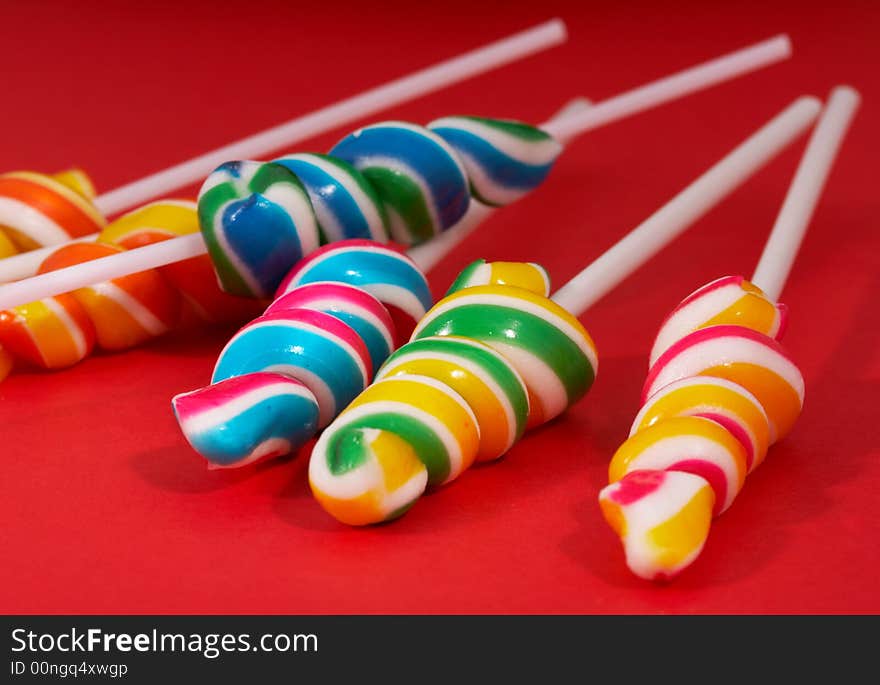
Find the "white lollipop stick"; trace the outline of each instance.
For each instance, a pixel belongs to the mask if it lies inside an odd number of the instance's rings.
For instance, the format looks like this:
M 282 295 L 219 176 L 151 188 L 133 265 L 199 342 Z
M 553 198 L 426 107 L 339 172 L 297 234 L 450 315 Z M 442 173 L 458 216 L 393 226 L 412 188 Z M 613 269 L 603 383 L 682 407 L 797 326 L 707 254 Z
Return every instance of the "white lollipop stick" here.
M 573 314 L 579 316 L 755 173 L 804 132 L 816 119 L 821 109 L 821 102 L 813 97 L 804 96 L 798 99 L 667 203 L 557 291 L 551 298 Z
M 790 55 L 790 42 L 783 36 L 771 40 L 649 84 L 588 108 L 576 107 L 564 117 L 556 118 L 547 123 L 547 131 L 563 141 L 569 140 L 583 132 L 614 121 L 617 116 L 623 117 L 718 83 Z M 0 309 L 6 309 L 100 282 L 180 261 L 207 252 L 201 236 L 190 235 L 105 257 L 5 285 L 0 287 Z M 476 226 L 490 211 L 486 208 L 476 212 L 448 243 L 442 244 L 433 256 L 427 248 L 420 258 L 434 262 Z M 621 107 L 620 102 L 629 103 Z
M 547 123 L 547 131 L 561 140 L 569 139 L 589 130 L 744 74 L 791 56 L 791 44 L 787 35 L 781 35 L 645 85 L 602 102 L 587 113 L 579 105 L 571 112 L 580 111 L 583 116 L 570 118 L 564 125 Z M 180 170 L 210 157 L 210 162 L 200 168 L 201 173 L 188 178 L 186 183 L 193 182 L 206 175 L 222 162 L 237 158 L 260 158 L 259 150 L 245 145 L 250 141 L 260 142 L 260 138 L 277 129 L 271 130 L 236 143 L 119 189 L 99 198 L 99 205 L 107 211 L 103 203 L 116 201 L 113 196 L 122 197 L 123 191 L 146 185 L 154 178 L 175 174 Z M 32 276 L 43 261 L 56 247 L 50 246 L 0 260 L 0 284 Z M 141 197 L 138 201 L 119 205 L 114 209 L 121 209 L 185 184 L 169 182 L 161 190 Z M 315 117 L 351 101 L 346 101 L 277 128 L 287 127 Z M 289 138 L 286 142 L 270 150 L 293 144 L 298 138 Z M 458 60 L 473 60 L 480 50 Z M 549 33 L 554 22 L 549 22 L 544 30 Z M 321 129 L 313 129 L 312 134 L 332 127 L 328 125 Z M 531 30 L 540 36 L 541 27 Z M 95 238 L 97 234 L 80 239 L 87 240 Z M 417 78 L 417 74 L 400 81 Z M 386 106 L 392 105 L 395 101 L 387 101 Z M 383 87 L 390 88 L 401 81 Z M 381 107 L 374 107 L 371 112 L 377 111 Z M 483 48 L 488 51 L 498 48 L 493 48 Z
M 752 280 L 759 287 L 773 300 L 779 299 L 843 139 L 860 104 L 860 94 L 851 87 L 838 86 L 832 92 L 820 119 L 810 139 L 758 264 Z
M 35 274 L 44 260 L 51 254 L 59 249 L 60 244 L 53 244 L 0 259 L 0 283 L 5 283 L 26 278 Z M 70 244 L 84 242 L 94 242 L 99 234 L 95 233 L 80 237 L 63 244 Z
M 567 37 L 565 23 L 559 19 L 554 19 L 457 57 L 390 82 L 240 140 L 111 191 L 96 198 L 95 203 L 104 214 L 113 214 L 203 179 L 217 166 L 232 159 L 260 158 L 326 131 L 339 127 L 397 104 L 403 103 L 443 87 L 451 85 L 564 42 Z
M 783 34 L 751 46 L 687 69 L 608 99 L 583 112 L 580 117 L 574 117 L 548 131 L 555 136 L 563 138 L 581 134 L 610 122 L 619 120 L 637 113 L 758 69 L 791 56 L 792 47 L 789 37 Z

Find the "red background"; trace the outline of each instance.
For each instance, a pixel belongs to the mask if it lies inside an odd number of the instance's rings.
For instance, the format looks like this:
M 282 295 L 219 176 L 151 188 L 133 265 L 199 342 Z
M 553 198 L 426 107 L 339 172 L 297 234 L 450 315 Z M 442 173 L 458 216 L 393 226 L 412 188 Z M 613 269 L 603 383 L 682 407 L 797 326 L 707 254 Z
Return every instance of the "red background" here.
M 569 44 L 387 112 L 387 116 L 422 122 L 448 113 L 475 113 L 541 121 L 573 94 L 598 99 L 786 30 L 796 46 L 792 60 L 590 134 L 569 147 L 545 187 L 487 223 L 430 276 L 435 293 L 442 293 L 460 267 L 475 257 L 542 261 L 559 285 L 801 93 L 824 96 L 841 81 L 859 88 L 865 99 L 822 200 L 783 298 L 793 311 L 786 344 L 808 381 L 806 407 L 797 429 L 749 480 L 734 507 L 716 522 L 702 558 L 671 586 L 657 586 L 638 580 L 625 568 L 619 543 L 603 522 L 596 501 L 610 457 L 634 417 L 651 339 L 665 312 L 695 287 L 723 273 L 751 273 L 803 148 L 802 140 L 582 318 L 601 350 L 600 374 L 591 395 L 554 423 L 526 437 L 502 462 L 469 470 L 459 480 L 422 500 L 402 521 L 368 529 L 348 529 L 329 518 L 309 495 L 304 457 L 233 472 L 208 472 L 180 437 L 169 406 L 171 394 L 205 384 L 229 329 L 174 334 L 126 354 L 96 356 L 62 373 L 19 372 L 0 385 L 1 482 L 0 610 L 7 612 L 277 612 L 281 613 L 454 612 L 878 612 L 880 600 L 876 577 L 880 553 L 878 433 L 880 242 L 877 182 L 878 16 L 872 2 L 478 3 L 457 0 L 427 9 L 416 3 L 153 3 L 149 12 L 109 3 L 21 3 L 5 7 L 0 39 L 3 50 L 2 168 L 52 171 L 81 164 L 105 190 L 221 144 L 559 14 L 570 26 Z M 344 132 L 337 131 L 300 148 L 324 151 Z

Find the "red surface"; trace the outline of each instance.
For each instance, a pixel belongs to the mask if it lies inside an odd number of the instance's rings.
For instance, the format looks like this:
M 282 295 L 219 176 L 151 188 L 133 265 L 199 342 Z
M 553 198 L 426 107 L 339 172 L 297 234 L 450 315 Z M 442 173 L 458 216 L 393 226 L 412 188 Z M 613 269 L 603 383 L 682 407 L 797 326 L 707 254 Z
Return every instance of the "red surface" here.
M 171 394 L 203 384 L 229 331 L 179 333 L 127 354 L 97 356 L 61 374 L 19 373 L 0 385 L 3 473 L 0 479 L 0 610 L 7 612 L 878 612 L 880 599 L 876 576 L 880 553 L 880 441 L 878 435 L 880 248 L 877 189 L 878 9 L 874 3 L 641 3 L 475 3 L 456 0 L 430 16 L 411 2 L 348 10 L 343 3 L 164 3 L 141 13 L 119 5 L 24 3 L 5 8 L 0 41 L 4 45 L 2 167 L 53 170 L 79 163 L 104 189 L 559 13 L 570 24 L 570 44 L 387 113 L 420 122 L 446 113 L 479 113 L 539 121 L 576 92 L 597 99 L 785 30 L 793 36 L 795 59 L 593 134 L 571 146 L 542 190 L 496 216 L 430 276 L 440 294 L 461 266 L 476 257 L 542 261 L 560 284 L 794 98 L 806 91 L 824 97 L 833 85 L 845 81 L 861 89 L 865 102 L 835 168 L 784 297 L 793 313 L 785 345 L 804 370 L 808 390 L 804 415 L 791 437 L 773 450 L 729 512 L 716 522 L 702 558 L 671 586 L 653 586 L 631 576 L 595 502 L 611 455 L 634 417 L 652 335 L 666 312 L 695 287 L 724 273 L 751 272 L 804 145 L 796 145 L 583 318 L 601 350 L 600 374 L 591 395 L 558 421 L 528 436 L 501 463 L 473 469 L 390 525 L 355 531 L 335 523 L 310 499 L 303 458 L 233 472 L 208 472 L 179 435 L 168 403 Z M 343 132 L 335 132 L 302 148 L 324 150 Z

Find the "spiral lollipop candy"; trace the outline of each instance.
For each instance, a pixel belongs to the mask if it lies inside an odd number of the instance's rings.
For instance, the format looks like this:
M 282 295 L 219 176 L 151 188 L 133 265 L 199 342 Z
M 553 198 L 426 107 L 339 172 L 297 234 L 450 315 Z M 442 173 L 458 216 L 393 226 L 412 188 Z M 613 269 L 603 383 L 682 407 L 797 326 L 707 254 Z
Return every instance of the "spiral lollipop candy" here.
M 832 94 L 800 164 L 752 281 L 763 285 L 762 290 L 740 278 L 726 277 L 704 286 L 679 305 L 665 321 L 653 350 L 649 374 L 642 392 L 643 407 L 635 421 L 629 438 L 616 453 L 609 468 L 609 484 L 598 497 L 605 517 L 623 542 L 628 567 L 638 576 L 649 579 L 669 579 L 688 567 L 699 555 L 707 539 L 712 517 L 725 511 L 744 482 L 744 475 L 761 463 L 767 446 L 789 434 L 801 411 L 805 385 L 800 371 L 776 340 L 784 324 L 785 308 L 776 303 L 840 144 L 859 102 L 858 94 L 850 88 L 836 88 Z M 744 451 L 743 469 L 734 457 L 737 443 Z M 709 488 L 714 491 L 714 501 L 701 494 Z
M 353 526 L 374 523 L 399 516 L 429 487 L 452 481 L 475 460 L 493 460 L 505 453 L 529 426 L 551 419 L 586 392 L 595 375 L 596 355 L 592 340 L 577 320 L 552 301 L 518 286 L 496 285 L 465 287 L 437 303 L 415 328 L 412 341 L 401 348 L 381 368 L 375 383 L 329 426 L 315 446 L 310 464 L 310 483 L 318 501 L 334 517 Z M 526 284 L 534 284 L 534 269 L 507 269 L 524 276 Z M 552 354 L 564 360 L 553 364 Z M 534 383 L 544 383 L 547 391 Z
M 339 242 L 316 251 L 297 268 L 267 312 L 242 328 L 225 347 L 217 362 L 210 387 L 176 396 L 172 401 L 180 426 L 191 445 L 213 465 L 236 466 L 293 451 L 336 416 L 372 379 L 374 367 L 383 361 L 398 334 L 386 306 L 416 302 L 430 297 L 424 275 L 403 255 L 378 243 L 358 239 Z M 306 388 L 308 395 L 298 387 L 295 393 L 301 406 L 294 415 L 289 408 L 291 389 L 272 381 L 270 389 L 254 393 L 252 384 L 239 379 L 266 373 L 283 376 Z M 261 412 L 262 421 L 247 421 L 245 414 Z M 266 416 L 278 416 L 277 423 L 266 420 Z
M 168 331 L 176 324 L 180 313 L 179 296 L 157 271 L 149 270 L 77 290 L 71 294 L 82 308 L 94 326 L 97 342 L 105 350 L 121 350 L 134 346 Z M 45 272 L 119 252 L 122 248 L 100 243 L 74 243 L 61 248 L 44 262 L 41 271 Z
M 12 369 L 16 358 L 30 365 L 47 369 L 60 369 L 77 363 L 90 354 L 94 347 L 96 334 L 94 326 L 86 312 L 72 294 L 63 294 L 0 312 L 0 342 L 3 346 L 5 361 L 0 359 L 0 379 L 4 378 Z
M 0 342 L 15 356 L 31 364 L 47 369 L 64 368 L 80 361 L 91 353 L 96 343 L 104 350 L 126 349 L 166 332 L 176 323 L 179 313 L 179 299 L 176 293 L 156 271 L 149 270 L 25 305 L 0 313 Z M 102 243 L 73 243 L 60 248 L 43 262 L 41 272 L 47 273 L 59 268 L 118 252 L 122 248 Z
M 460 116 L 441 118 L 428 124 L 428 128 L 448 143 L 457 153 L 467 172 L 472 194 L 476 199 L 490 206 L 502 206 L 517 200 L 538 186 L 548 175 L 556 158 L 563 151 L 560 143 L 544 131 L 515 121 Z
M 453 226 L 466 213 L 470 200 L 467 172 L 455 151 L 441 138 L 425 128 L 402 122 L 391 121 L 369 126 L 354 132 L 331 148 L 330 154 L 352 164 L 375 189 L 388 213 L 390 234 L 398 243 L 409 244 L 423 242 L 440 232 Z
M 241 310 L 211 296 L 209 281 L 205 261 L 188 261 L 205 253 L 205 241 L 201 235 L 185 235 L 58 270 L 49 277 L 43 275 L 0 287 L 0 308 L 11 308 L 83 287 L 187 260 L 187 272 L 178 278 L 173 275 L 178 269 L 165 269 L 162 274 L 176 285 L 190 303 L 217 303 L 220 307 L 201 307 L 203 319 L 222 319 L 224 313 Z M 788 38 L 781 36 L 613 97 L 583 113 L 583 106 L 545 124 L 546 132 L 563 141 L 592 129 L 696 91 L 790 55 Z M 507 129 L 504 135 L 491 134 L 496 138 L 481 149 L 473 148 L 472 141 L 463 143 L 461 118 L 453 118 L 452 125 L 436 126 L 438 132 L 451 131 L 448 143 L 466 158 L 464 164 L 475 170 L 468 185 L 488 202 L 498 203 L 516 196 L 544 176 L 537 168 L 545 165 L 553 147 L 536 132 L 509 122 L 498 122 L 494 129 Z M 330 114 L 328 109 L 210 153 L 97 198 L 96 205 L 110 214 L 175 186 L 192 182 L 223 159 L 260 154 L 297 140 L 307 119 L 313 133 Z M 504 54 L 520 54 L 513 45 L 538 40 L 539 31 L 526 41 L 526 35 L 495 46 L 485 54 L 478 52 L 453 69 L 452 62 L 431 75 L 432 86 L 440 82 L 440 71 L 453 79 L 471 71 L 478 53 L 481 61 L 498 62 Z M 243 263 L 233 251 L 221 257 L 222 250 L 214 249 L 228 282 L 247 291 L 248 275 L 265 274 L 259 261 L 254 269 Z M 16 259 L 0 265 L 0 279 L 23 278 L 39 261 Z M 485 205 L 470 201 L 471 210 L 456 227 L 459 240 L 489 213 Z M 448 242 L 418 253 L 419 263 L 429 269 L 453 243 Z M 339 124 L 350 120 L 351 109 L 342 108 L 337 114 Z M 300 243 L 310 244 L 310 231 L 296 236 Z M 308 196 L 320 207 L 321 193 L 311 192 Z M 402 81 L 392 97 L 404 97 Z M 494 128 L 489 121 L 479 120 L 482 130 Z M 366 95 L 373 110 L 377 109 L 374 94 Z M 481 183 L 480 174 L 493 180 L 487 187 Z M 4 365 L 8 367 L 9 353 L 2 352 Z M 488 166 L 500 162 L 495 174 Z M 339 193 L 338 198 L 355 197 L 349 193 Z M 506 194 L 504 198 L 492 196 L 499 190 Z M 264 255 L 272 267 L 274 255 Z M 510 130 L 517 129 L 511 146 Z M 288 246 L 295 241 L 288 231 Z M 347 100 L 347 108 L 360 99 Z M 277 240 L 279 236 L 269 236 L 267 241 Z M 242 269 L 229 268 L 239 263 Z
M 627 441 L 617 450 L 609 467 L 609 485 L 598 495 L 605 519 L 622 540 L 628 566 L 635 574 L 647 579 L 666 580 L 681 572 L 698 557 L 706 541 L 712 518 L 726 511 L 744 485 L 746 475 L 762 462 L 768 444 L 787 433 L 797 419 L 803 399 L 803 378 L 775 340 L 744 326 L 723 325 L 699 329 L 670 346 L 651 369 L 645 388 L 645 402 Z M 632 476 L 638 479 L 656 479 L 658 486 L 645 493 L 625 482 Z M 714 494 L 711 499 L 702 494 L 708 487 Z M 668 478 L 658 473 L 678 474 Z
M 101 244 L 136 249 L 194 233 L 200 225 L 206 229 L 208 247 L 221 283 L 228 291 L 263 297 L 280 282 L 279 294 L 299 285 L 324 280 L 346 281 L 370 291 L 376 287 L 394 322 L 394 347 L 383 347 L 382 337 L 366 341 L 371 347 L 371 375 L 392 349 L 403 343 L 432 302 L 422 274 L 414 274 L 409 262 L 396 252 L 376 248 L 374 241 L 348 242 L 341 250 L 317 250 L 319 225 L 326 236 L 373 234 L 385 238 L 385 208 L 368 181 L 351 165 L 324 155 L 294 155 L 273 163 L 236 162 L 224 164 L 209 177 L 202 188 L 197 212 L 191 202 L 168 200 L 151 203 L 120 218 L 99 235 L 97 244 L 66 245 L 61 256 L 51 255 L 47 261 L 51 268 L 88 261 L 110 253 Z M 167 331 L 177 320 L 177 300 L 168 290 L 169 283 L 204 320 L 242 320 L 254 309 L 242 298 L 219 291 L 210 275 L 211 263 L 207 256 L 199 255 L 185 261 L 164 265 L 158 272 L 147 270 L 75 291 L 90 317 L 97 317 L 97 337 L 105 349 L 124 349 Z M 19 356 L 57 369 L 77 362 L 90 352 L 92 334 L 73 335 L 78 327 L 65 320 L 59 324 L 67 330 L 63 354 L 49 354 L 18 344 Z M 22 311 L 13 319 L 17 327 L 33 334 L 34 339 L 56 337 L 58 305 L 46 315 L 45 308 L 34 305 Z M 97 305 L 84 294 L 98 289 L 116 292 L 122 312 L 105 293 Z M 117 291 L 123 280 L 129 285 L 138 282 L 137 294 L 122 303 Z M 281 280 L 279 275 L 306 253 L 314 254 Z M 393 143 L 399 131 L 393 128 L 378 136 Z M 439 149 L 444 156 L 454 154 L 441 141 Z M 156 293 L 148 293 L 148 283 L 155 283 Z M 407 135 L 421 135 L 415 127 Z
M 670 345 L 651 368 L 643 393 L 643 407 L 633 424 L 630 436 L 615 454 L 609 467 L 609 485 L 600 492 L 599 500 L 605 519 L 622 540 L 628 565 L 635 574 L 647 579 L 664 580 L 672 578 L 697 559 L 706 541 L 712 517 L 725 512 L 744 485 L 746 475 L 764 460 L 768 444 L 785 435 L 797 420 L 803 400 L 803 381 L 800 372 L 774 339 L 746 326 L 718 325 L 698 329 Z M 657 486 L 644 490 L 627 482 L 633 477 L 637 483 L 652 482 Z M 714 493 L 710 499 L 705 494 L 707 488 Z
M 295 174 L 280 164 L 241 161 L 224 163 L 209 175 L 199 193 L 199 218 L 206 244 L 222 287 L 229 293 L 260 298 L 269 298 L 290 266 L 319 246 L 317 222 L 307 192 Z
M 233 377 L 200 390 L 175 398 L 175 412 L 184 434 L 197 452 L 210 455 L 209 468 L 239 467 L 254 462 L 288 454 L 306 442 L 317 430 L 319 411 L 317 399 L 303 383 L 281 373 L 256 372 Z
M 231 295 L 221 290 L 214 276 L 212 264 L 208 255 L 200 255 L 187 260 L 162 266 L 157 270 L 180 294 L 188 305 L 201 320 L 209 322 L 239 322 L 258 314 L 259 305 L 249 299 Z M 97 242 L 112 244 L 130 250 L 182 236 L 196 234 L 199 230 L 197 205 L 194 201 L 165 199 L 147 204 L 116 219 L 98 236 Z
M 218 358 L 212 379 L 213 384 L 229 378 L 262 371 L 277 371 L 299 380 L 310 389 L 318 401 L 320 425 L 325 425 L 366 386 L 369 380 L 370 359 L 366 347 L 354 331 L 335 317 L 315 310 L 299 309 L 286 309 L 266 314 L 250 322 L 229 341 Z
M 534 53 L 565 40 L 564 25 L 556 19 L 333 104 L 124 186 L 94 199 L 93 185 L 82 172 L 67 172 L 51 177 L 29 173 L 0 176 L 0 258 L 40 244 L 63 242 L 86 234 L 92 237 L 106 225 L 102 213 L 112 214 L 140 204 L 163 193 L 196 182 L 225 159 L 246 156 L 260 156 L 380 110 Z M 16 301 L 8 301 L 1 306 L 6 309 L 18 308 L 63 293 L 58 284 L 65 283 L 68 291 L 187 259 L 186 270 L 168 268 L 162 272 L 206 318 L 214 319 L 233 308 L 222 307 L 231 303 L 220 301 L 221 308 L 203 308 L 204 303 L 218 303 L 211 293 L 204 262 L 188 261 L 205 250 L 192 251 L 179 243 L 188 239 L 181 238 L 152 253 L 162 257 L 155 263 L 116 261 L 117 271 L 75 267 L 81 282 L 72 282 L 59 273 L 41 281 L 51 292 L 40 292 L 40 287 L 26 286 Z M 733 73 L 743 73 L 786 57 L 791 53 L 786 38 L 780 37 L 743 52 Z M 61 361 L 36 349 L 33 356 L 54 369 L 84 356 L 88 345 L 78 344 L 66 333 L 51 336 L 53 342 L 66 339 L 68 352 Z M 0 280 L 11 281 L 33 274 L 46 255 L 42 254 L 25 259 L 8 260 L 0 268 Z M 671 93 L 662 94 L 670 98 L 721 80 L 726 77 L 695 80 Z M 0 380 L 12 369 L 13 356 L 0 346 Z M 58 307 L 62 317 L 48 314 L 54 325 L 75 329 Z M 96 210 L 77 196 L 95 200 Z M 26 315 L 22 333 L 30 334 Z M 35 340 L 37 348 L 45 340 Z
M 534 265 L 500 266 L 478 262 L 469 266 L 446 297 L 435 305 L 416 326 L 411 341 L 391 356 L 377 375 L 377 381 L 325 429 L 314 447 L 309 466 L 309 481 L 318 502 L 337 520 L 356 526 L 394 519 L 410 509 L 427 487 L 447 483 L 460 474 L 471 461 L 497 459 L 527 427 L 553 419 L 584 394 L 594 380 L 597 363 L 594 343 L 576 317 L 753 173 L 814 120 L 820 105 L 806 98 L 794 104 L 696 181 L 548 299 L 534 291 L 545 287 L 544 270 Z M 705 433 L 694 445 L 700 450 L 687 467 L 712 479 L 705 498 L 713 506 L 717 495 L 721 507 L 727 507 L 741 487 L 746 470 L 746 448 L 720 425 L 706 418 L 684 416 L 673 419 L 682 430 L 690 426 Z M 656 428 L 658 448 L 649 458 L 620 458 L 621 476 L 634 471 L 662 469 L 670 461 L 669 447 L 676 437 Z M 503 272 L 506 284 L 483 285 Z
M 373 384 L 349 406 L 332 427 L 324 432 L 316 446 L 310 462 L 309 477 L 313 493 L 323 507 L 337 519 L 351 525 L 362 525 L 396 518 L 407 510 L 429 485 L 439 485 L 451 481 L 472 463 L 479 449 L 480 433 L 477 420 L 467 402 L 445 384 L 427 376 L 405 375 L 383 379 Z
M 250 322 L 229 341 L 217 361 L 210 387 L 175 396 L 173 405 L 179 424 L 190 444 L 213 465 L 240 466 L 262 458 L 281 455 L 296 449 L 321 426 L 325 425 L 366 386 L 369 376 L 369 352 L 352 329 L 331 315 L 308 309 L 288 309 L 264 315 Z M 269 389 L 254 393 L 253 386 L 263 384 L 240 380 L 267 373 L 296 381 L 296 413 L 285 403 L 291 391 L 290 384 L 273 383 Z M 262 415 L 263 421 L 248 421 L 248 414 Z M 278 446 L 283 444 L 287 448 L 283 453 Z
M 616 452 L 609 466 L 609 481 L 614 482 L 633 471 L 654 470 L 666 470 L 687 472 L 702 477 L 712 488 L 715 494 L 715 515 L 720 514 L 728 508 L 742 488 L 746 474 L 746 455 L 741 443 L 726 429 L 714 421 L 699 416 L 671 417 L 635 433 Z
M 277 288 L 283 274 L 317 247 L 319 228 L 325 239 L 365 238 L 387 240 L 388 232 L 399 244 L 419 244 L 459 223 L 471 204 L 468 173 L 455 147 L 429 129 L 404 122 L 383 122 L 359 130 L 342 139 L 327 155 L 293 155 L 264 165 L 254 162 L 231 162 L 218 167 L 204 184 L 199 196 L 200 216 L 207 246 L 223 288 L 232 293 L 260 297 Z M 510 169 L 525 164 L 492 148 L 488 139 L 485 145 L 496 153 L 481 152 L 479 167 L 474 167 L 478 185 L 490 177 L 500 198 L 506 180 L 518 191 L 509 195 L 511 200 L 529 190 Z M 530 125 L 505 122 L 506 127 L 517 131 L 522 139 L 517 150 L 521 155 L 531 146 L 554 151 L 554 160 L 562 145 L 548 146 L 549 135 Z M 492 138 L 491 120 L 485 120 L 486 135 Z M 553 160 L 546 153 L 544 178 Z M 535 132 L 530 139 L 525 130 Z

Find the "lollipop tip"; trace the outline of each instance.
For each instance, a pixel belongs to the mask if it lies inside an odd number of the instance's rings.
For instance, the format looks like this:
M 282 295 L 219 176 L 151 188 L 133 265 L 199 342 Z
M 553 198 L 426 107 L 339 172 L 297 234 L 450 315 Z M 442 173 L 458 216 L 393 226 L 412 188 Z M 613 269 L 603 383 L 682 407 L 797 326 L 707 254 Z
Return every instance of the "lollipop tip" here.
M 845 98 L 853 102 L 854 105 L 858 105 L 861 101 L 861 95 L 857 89 L 847 84 L 840 84 L 833 88 L 830 94 L 830 98 Z
M 776 40 L 782 48 L 785 57 L 790 57 L 793 53 L 793 45 L 790 37 L 787 33 L 783 33 L 776 37 L 775 41 Z
M 547 25 L 558 34 L 560 41 L 566 41 L 568 38 L 568 29 L 563 19 L 559 17 L 555 17 L 548 21 Z

